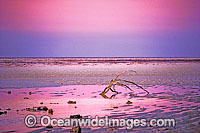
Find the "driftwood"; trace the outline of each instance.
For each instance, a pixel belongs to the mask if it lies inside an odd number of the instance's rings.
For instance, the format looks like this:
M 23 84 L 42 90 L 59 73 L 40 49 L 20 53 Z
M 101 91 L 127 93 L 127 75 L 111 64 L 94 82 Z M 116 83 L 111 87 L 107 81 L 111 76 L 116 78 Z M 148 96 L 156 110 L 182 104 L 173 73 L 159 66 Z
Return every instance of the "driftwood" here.
M 100 95 L 105 96 L 105 95 L 110 89 L 113 93 L 114 92 L 118 94 L 119 92 L 116 91 L 115 88 L 116 85 L 121 86 L 127 88 L 132 91 L 135 92 L 127 85 L 120 82 L 122 82 L 132 84 L 136 86 L 141 89 L 147 93 L 148 96 L 149 94 L 149 92 L 141 86 L 131 81 L 120 79 L 117 78 L 122 74 L 118 74 L 120 75 L 117 75 L 115 79 L 111 80 L 109 84 L 100 94 Z M 135 71 L 134 71 L 135 73 L 137 72 Z

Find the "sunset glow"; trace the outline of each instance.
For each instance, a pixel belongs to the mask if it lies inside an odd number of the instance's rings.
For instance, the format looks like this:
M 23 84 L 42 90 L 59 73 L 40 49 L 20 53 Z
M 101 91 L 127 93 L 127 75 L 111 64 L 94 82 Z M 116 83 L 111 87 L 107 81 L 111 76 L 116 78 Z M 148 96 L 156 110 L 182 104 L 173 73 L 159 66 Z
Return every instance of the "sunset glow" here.
M 83 0 L 61 0 L 57 1 L 47 0 L 0 0 L 0 39 L 1 43 L 0 50 L 1 56 L 49 56 L 76 57 L 93 56 L 114 57 L 118 56 L 129 57 L 199 57 L 199 45 L 200 25 L 199 27 L 200 19 L 199 15 L 200 9 L 200 2 L 197 0 Z M 19 50 L 10 50 L 10 48 L 17 49 Z M 191 47 L 187 48 L 189 43 Z M 27 49 L 22 52 L 21 49 Z M 83 47 L 88 49 L 83 50 Z
M 118 32 L 129 33 L 133 32 L 162 31 L 171 31 L 191 28 L 195 22 L 195 18 L 199 12 L 197 12 L 198 4 L 191 2 L 193 1 L 188 2 L 188 0 L 170 0 L 166 1 L 154 0 L 110 0 L 92 0 L 76 1 L 72 0 L 46 1 L 41 0 L 31 1 L 24 0 L 14 1 L 1 0 L 1 29 L 8 30 L 32 31 L 43 32 L 80 32 L 84 33 L 91 32 L 99 33 L 100 32 L 107 33 Z

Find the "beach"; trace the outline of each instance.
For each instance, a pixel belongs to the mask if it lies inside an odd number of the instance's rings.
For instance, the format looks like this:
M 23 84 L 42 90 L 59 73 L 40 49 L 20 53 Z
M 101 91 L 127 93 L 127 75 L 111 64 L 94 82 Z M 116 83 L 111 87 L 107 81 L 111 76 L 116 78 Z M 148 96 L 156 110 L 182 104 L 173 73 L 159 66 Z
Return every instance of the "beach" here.
M 0 131 L 5 132 L 9 131 L 16 132 L 44 132 L 48 131 L 57 132 L 71 132 L 73 127 L 57 127 L 49 128 L 41 126 L 39 119 L 44 115 L 48 115 L 52 118 L 68 118 L 72 115 L 76 115 L 80 114 L 84 119 L 89 116 L 94 117 L 97 115 L 101 118 L 105 117 L 122 119 L 140 119 L 144 118 L 148 120 L 162 118 L 172 118 L 176 120 L 176 125 L 170 127 L 166 126 L 162 127 L 155 126 L 135 127 L 128 129 L 125 127 L 106 127 L 81 127 L 82 132 L 153 132 L 199 132 L 200 118 L 200 59 L 198 58 L 1 58 L 0 61 L 0 111 L 2 112 L 6 111 L 8 113 L 0 115 Z M 127 84 L 134 92 L 121 86 L 115 87 L 119 94 L 109 91 L 105 97 L 99 95 L 117 75 L 121 75 L 117 78 L 131 81 L 145 88 L 149 92 L 149 96 L 141 89 L 131 84 Z M 29 114 L 34 114 L 38 119 L 36 126 L 29 128 L 24 123 L 24 119 Z M 43 110 L 30 110 L 34 107 L 40 107 L 41 105 L 53 110 L 53 113 Z M 75 101 L 76 103 L 70 104 L 69 101 Z M 126 104 L 129 100 L 130 104 Z

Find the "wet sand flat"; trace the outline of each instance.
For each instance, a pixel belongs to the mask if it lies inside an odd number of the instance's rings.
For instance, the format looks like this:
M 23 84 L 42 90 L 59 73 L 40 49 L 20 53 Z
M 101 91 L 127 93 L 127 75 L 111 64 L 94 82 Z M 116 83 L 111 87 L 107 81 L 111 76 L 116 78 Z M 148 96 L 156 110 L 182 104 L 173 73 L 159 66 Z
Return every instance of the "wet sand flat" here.
M 146 119 L 155 118 L 172 118 L 176 119 L 176 127 L 135 127 L 131 130 L 127 130 L 126 127 L 115 127 L 115 131 L 120 131 L 124 132 L 131 131 L 198 131 L 200 122 L 199 117 L 200 100 L 200 96 L 199 87 L 185 87 L 183 88 L 167 86 L 154 86 L 145 88 L 151 93 L 146 97 L 144 92 L 137 88 L 133 87 L 135 91 L 134 96 L 132 96 L 133 92 L 120 87 L 117 88 L 118 91 L 123 92 L 110 99 L 105 99 L 99 94 L 105 86 L 101 85 L 73 85 L 71 86 L 54 87 L 38 88 L 32 88 L 12 89 L 10 94 L 7 93 L 8 89 L 1 89 L 0 91 L 1 95 L 0 99 L 1 105 L 1 110 L 4 111 L 9 108 L 11 109 L 5 114 L 1 115 L 0 128 L 1 131 L 15 131 L 19 132 L 24 131 L 45 131 L 50 130 L 38 124 L 34 128 L 29 128 L 25 126 L 24 121 L 25 116 L 29 114 L 34 114 L 38 119 L 43 115 L 48 115 L 53 118 L 68 118 L 72 115 L 80 114 L 82 116 L 86 118 L 89 116 L 95 117 L 97 115 L 100 117 L 104 117 L 106 114 L 110 118 L 148 118 Z M 31 108 L 35 106 L 41 106 L 41 102 L 42 105 L 47 107 L 53 109 L 54 113 L 49 115 L 47 111 L 38 111 L 32 112 L 25 109 L 27 108 Z M 107 131 L 110 127 L 101 127 L 97 128 L 90 127 L 81 129 L 86 132 L 99 131 Z M 71 131 L 71 127 L 55 127 L 50 131 Z M 69 99 L 70 100 L 76 101 L 76 104 L 68 104 Z M 133 103 L 128 105 L 126 103 L 128 100 Z M 114 94 L 110 92 L 107 95 L 108 97 Z M 28 99 L 24 99 L 24 97 L 28 97 Z M 28 93 L 31 92 L 31 95 Z
M 68 132 L 72 131 L 72 127 L 57 127 L 49 128 L 43 127 L 38 123 L 35 127 L 31 128 L 26 127 L 24 123 L 24 119 L 26 115 L 31 114 L 35 115 L 38 119 L 43 115 L 48 115 L 53 118 L 69 118 L 70 116 L 79 114 L 85 118 L 89 116 L 95 117 L 97 115 L 102 118 L 106 115 L 110 118 L 124 118 L 139 119 L 144 118 L 148 119 L 157 118 L 174 118 L 176 121 L 176 127 L 135 127 L 129 130 L 124 127 L 81 127 L 83 132 L 103 132 L 107 131 L 114 132 L 172 132 L 199 132 L 200 120 L 200 65 L 199 58 L 155 58 L 151 59 L 147 58 L 110 58 L 86 58 L 88 59 L 70 58 L 0 58 L 0 111 L 8 113 L 0 115 L 0 131 L 5 132 L 10 131 L 15 132 L 44 132 L 48 131 L 57 132 Z M 149 96 L 142 90 L 135 86 L 129 85 L 135 92 L 119 86 L 115 89 L 121 93 L 117 94 L 110 91 L 103 98 L 100 94 L 109 83 L 111 79 L 113 79 L 122 72 L 119 78 L 135 82 L 150 92 Z M 38 107 L 45 106 L 49 109 L 53 109 L 53 114 L 49 114 L 48 111 L 32 111 L 33 107 Z M 76 101 L 76 104 L 69 104 L 69 100 Z M 132 104 L 126 104 L 129 100 Z
M 134 58 L 90 58 L 26 58 L 0 58 L 0 88 L 22 88 L 26 87 L 30 88 L 37 87 L 46 87 L 66 85 L 107 85 L 113 77 L 114 78 L 119 73 L 126 72 L 119 77 L 121 78 L 130 79 L 141 85 L 171 85 L 175 86 L 180 85 L 193 85 L 200 86 L 200 58 Z M 136 71 L 137 73 L 132 72 Z

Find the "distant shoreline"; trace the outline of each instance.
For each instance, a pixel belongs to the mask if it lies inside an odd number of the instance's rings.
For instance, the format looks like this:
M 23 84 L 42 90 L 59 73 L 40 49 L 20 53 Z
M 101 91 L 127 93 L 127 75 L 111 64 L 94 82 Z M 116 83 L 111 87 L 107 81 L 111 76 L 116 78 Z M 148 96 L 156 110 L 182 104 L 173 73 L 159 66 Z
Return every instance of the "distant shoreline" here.
M 200 57 L 8 57 L 4 56 L 6 57 L 0 56 L 0 59 L 7 58 L 130 58 L 134 59 L 143 58 L 153 58 L 151 59 L 160 58 L 176 58 L 174 59 L 180 58 L 181 59 L 186 58 L 195 59 L 193 58 L 200 59 Z
M 19 64 L 17 63 L 36 64 L 44 64 L 42 63 L 49 64 L 54 63 L 58 64 L 75 63 L 81 64 L 82 63 L 126 63 L 145 62 L 200 62 L 200 58 L 177 58 L 179 57 L 174 58 L 170 57 L 170 58 L 159 57 L 159 58 L 152 57 L 148 58 L 142 57 L 143 58 L 135 57 L 97 57 L 99 58 L 95 57 L 57 57 L 22 57 L 24 58 L 16 57 L 9 57 L 3 58 L 5 57 L 0 57 L 0 64 L 8 64 L 12 63 Z

